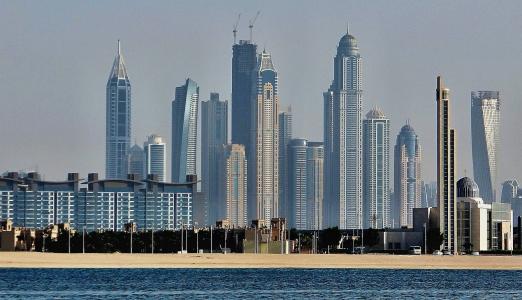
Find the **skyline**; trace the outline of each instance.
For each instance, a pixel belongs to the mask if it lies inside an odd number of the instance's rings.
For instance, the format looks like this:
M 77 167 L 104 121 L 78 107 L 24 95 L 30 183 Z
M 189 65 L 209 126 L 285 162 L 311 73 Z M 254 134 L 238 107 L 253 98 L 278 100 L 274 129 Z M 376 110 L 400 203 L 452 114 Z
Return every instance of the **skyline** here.
M 167 44 L 145 43 L 132 33 L 136 26 L 107 33 L 73 24 L 69 28 L 60 22 L 68 19 L 60 14 L 73 8 L 66 4 L 55 12 L 41 14 L 55 17 L 53 23 L 20 8 L 24 3 L 8 3 L 0 14 L 2 22 L 14 23 L 14 27 L 3 24 L 1 31 L 6 40 L 0 49 L 0 102 L 3 108 L 2 118 L 18 126 L 13 130 L 11 126 L 2 126 L 0 136 L 5 142 L 0 150 L 0 165 L 2 170 L 37 169 L 49 179 L 60 179 L 65 171 L 73 170 L 83 174 L 104 171 L 103 135 L 106 74 L 114 57 L 114 46 L 117 39 L 121 39 L 128 73 L 133 85 L 132 143 L 136 140 L 141 141 L 152 132 L 168 137 L 170 133 L 170 117 L 168 106 L 180 81 L 189 76 L 201 85 L 200 99 L 206 99 L 211 92 L 220 92 L 225 100 L 230 100 L 231 83 L 230 64 L 232 57 L 232 26 L 237 16 L 230 2 L 214 16 L 207 16 L 217 5 L 209 4 L 203 9 L 198 1 L 191 10 L 201 9 L 215 27 L 191 24 L 190 29 L 211 39 L 201 38 L 217 46 L 212 49 L 198 47 L 199 40 L 187 45 L 178 42 L 181 38 L 163 36 L 161 40 Z M 281 107 L 292 105 L 295 126 L 294 137 L 322 141 L 322 112 L 322 92 L 331 79 L 331 67 L 336 44 L 346 27 L 346 19 L 350 19 L 350 30 L 357 38 L 364 55 L 363 73 L 364 111 L 375 105 L 381 106 L 391 121 L 391 135 L 395 136 L 406 119 L 410 119 L 423 145 L 423 180 L 435 180 L 435 130 L 432 80 L 439 72 L 452 89 L 453 112 L 463 118 L 452 118 L 459 135 L 458 178 L 472 174 L 469 94 L 473 90 L 499 90 L 503 99 L 498 182 L 519 177 L 517 155 L 522 147 L 522 141 L 505 137 L 518 135 L 517 117 L 522 111 L 516 101 L 522 97 L 515 84 L 521 77 L 519 55 L 522 46 L 509 44 L 513 38 L 513 32 L 509 32 L 509 42 L 502 42 L 505 37 L 498 29 L 521 22 L 507 17 L 514 11 L 486 4 L 469 7 L 461 3 L 447 5 L 448 11 L 456 7 L 461 15 L 475 18 L 498 16 L 498 23 L 488 22 L 486 29 L 481 23 L 455 25 L 455 12 L 446 11 L 448 23 L 438 24 L 431 17 L 414 24 L 420 28 L 413 30 L 406 24 L 394 29 L 396 41 L 402 42 L 401 54 L 394 57 L 395 49 L 382 50 L 382 43 L 390 40 L 385 24 L 393 16 L 421 12 L 414 19 L 420 19 L 435 4 L 417 5 L 401 5 L 400 9 L 386 11 L 381 22 L 371 23 L 380 14 L 368 12 L 373 8 L 383 12 L 387 6 L 382 4 L 346 5 L 346 9 L 339 9 L 346 17 L 334 22 L 319 14 L 301 25 L 306 26 L 306 38 L 297 45 L 281 42 L 280 38 L 302 39 L 303 32 L 296 30 L 291 34 L 287 33 L 297 25 L 290 22 L 289 28 L 274 30 L 281 21 L 276 17 L 289 12 L 291 5 L 282 5 L 280 10 L 271 15 L 262 12 L 254 27 L 254 42 L 270 50 L 283 80 L 280 89 Z M 441 44 L 451 45 L 451 54 L 443 47 L 428 42 L 426 46 L 436 48 L 429 51 L 419 45 L 418 34 L 428 34 L 431 30 L 422 30 L 429 23 L 440 25 Z M 86 25 L 94 25 L 87 17 L 99 14 L 100 25 L 112 22 L 94 5 L 80 3 L 73 7 L 85 15 L 76 17 Z M 237 11 L 243 13 L 237 40 L 248 38 L 247 22 L 259 7 L 252 5 L 237 5 Z M 151 8 L 131 2 L 117 14 L 125 16 L 136 14 L 133 10 L 140 5 L 144 14 L 151 13 Z M 465 39 L 466 47 L 459 41 L 461 34 L 490 33 L 489 40 Z M 166 30 L 175 36 L 188 27 L 180 23 L 178 27 L 168 25 Z M 325 10 L 324 6 L 313 4 L 304 7 L 304 15 L 310 15 L 314 9 Z M 59 45 L 41 42 L 42 38 L 61 38 Z M 20 119 L 20 115 L 39 121 L 38 127 Z M 162 19 L 152 22 L 158 27 L 169 24 L 170 20 Z M 11 17 L 25 14 L 23 26 Z M 63 142 L 65 135 L 70 146 L 61 149 L 55 146 Z M 34 83 L 34 88 L 19 87 L 26 80 Z M 80 35 L 68 36 L 67 30 L 80 29 Z M 200 67 L 196 62 L 200 59 L 197 55 L 207 56 Z M 183 4 L 165 4 L 171 8 L 183 8 Z M 181 22 L 191 15 L 191 11 L 174 23 Z M 488 59 L 493 51 L 499 55 L 495 60 Z M 140 23 L 146 31 L 152 32 L 149 25 Z M 425 60 L 418 60 L 417 51 Z M 75 69 L 75 76 L 70 76 L 71 69 Z M 434 15 L 443 13 L 435 8 Z M 44 10 L 58 8 L 52 5 Z M 403 39 L 409 33 L 412 39 Z M 313 116 L 317 121 L 307 122 Z M 196 53 L 187 56 L 187 51 Z M 326 26 L 315 26 L 324 22 Z

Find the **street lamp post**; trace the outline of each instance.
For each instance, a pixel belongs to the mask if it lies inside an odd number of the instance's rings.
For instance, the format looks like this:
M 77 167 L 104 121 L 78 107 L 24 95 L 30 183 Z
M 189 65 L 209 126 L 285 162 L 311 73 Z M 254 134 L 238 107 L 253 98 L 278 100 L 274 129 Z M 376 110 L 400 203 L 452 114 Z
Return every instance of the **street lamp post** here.
M 71 235 L 70 228 L 69 226 L 68 233 L 68 252 L 70 255 L 71 251 Z M 68 222 L 69 224 L 69 219 Z
M 82 233 L 82 253 L 85 254 L 85 226 L 83 226 Z
M 227 247 L 226 243 L 227 241 L 227 228 L 225 228 L 224 243 L 224 247 L 225 245 L 224 250 L 224 254 L 226 254 L 227 250 L 226 251 Z
M 133 252 L 133 224 L 131 224 L 130 233 L 130 254 L 134 253 Z
M 423 227 L 424 225 L 424 254 L 427 254 L 426 243 L 427 245 L 426 241 L 427 243 L 426 228 L 426 223 L 424 223 Z
M 154 229 L 151 229 L 151 254 L 154 254 Z
M 210 252 L 212 255 L 213 251 L 213 227 L 211 224 L 210 229 Z

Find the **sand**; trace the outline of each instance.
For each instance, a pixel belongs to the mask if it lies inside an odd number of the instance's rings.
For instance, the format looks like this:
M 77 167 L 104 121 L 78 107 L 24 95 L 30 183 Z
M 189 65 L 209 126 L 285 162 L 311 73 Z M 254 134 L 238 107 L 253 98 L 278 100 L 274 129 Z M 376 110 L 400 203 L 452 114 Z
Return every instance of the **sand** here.
M 302 254 L 282 255 L 272 254 L 155 254 L 71 254 L 20 252 L 0 252 L 0 267 L 5 268 L 375 268 L 398 269 L 483 269 L 522 270 L 522 256 L 438 256 L 424 255 L 420 256 L 400 255 L 376 255 L 372 254 L 358 255 L 340 254 L 320 255 Z

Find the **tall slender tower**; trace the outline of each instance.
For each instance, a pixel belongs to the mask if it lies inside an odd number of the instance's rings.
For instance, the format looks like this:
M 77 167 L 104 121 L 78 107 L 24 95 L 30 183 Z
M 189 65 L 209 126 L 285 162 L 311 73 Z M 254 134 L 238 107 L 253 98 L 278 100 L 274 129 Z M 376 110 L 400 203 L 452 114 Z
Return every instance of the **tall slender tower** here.
M 183 86 L 176 87 L 175 98 L 172 104 L 172 158 L 172 182 L 186 182 L 186 175 L 196 175 L 196 158 L 197 128 L 197 122 L 199 99 L 199 88 L 196 82 L 188 78 Z
M 363 122 L 363 138 L 364 190 L 363 196 L 364 210 L 364 228 L 372 228 L 376 229 L 389 228 L 391 225 L 390 211 L 389 162 L 389 120 L 380 109 L 374 108 L 367 113 L 366 118 Z
M 254 167 L 256 159 L 255 154 L 255 147 L 256 126 L 255 119 L 257 98 L 256 93 L 257 79 L 256 75 L 257 57 L 257 45 L 248 40 L 240 40 L 238 44 L 234 43 L 233 47 L 232 68 L 232 79 L 231 120 L 232 126 L 231 131 L 232 135 L 231 139 L 233 144 L 239 144 L 244 145 L 249 170 L 248 179 L 248 219 L 256 218 L 256 174 Z
M 499 142 L 499 129 L 500 107 L 499 91 L 478 91 L 471 93 L 471 123 L 472 145 L 473 171 L 475 181 L 478 185 L 482 197 L 486 203 L 496 202 L 497 176 L 497 149 Z
M 289 200 L 288 195 L 288 164 L 287 155 L 288 145 L 292 138 L 292 116 L 291 109 L 289 106 L 287 112 L 279 112 L 279 204 L 280 202 L 279 212 L 281 217 L 289 218 L 291 209 Z
M 347 32 L 340 40 L 334 60 L 334 78 L 328 91 L 324 93 L 324 139 L 325 161 L 324 187 L 325 193 L 325 216 L 326 226 L 338 226 L 342 229 L 355 229 L 362 228 L 362 186 L 363 182 L 362 171 L 362 89 L 361 58 L 356 38 Z
M 218 93 L 210 93 L 210 100 L 202 102 L 202 107 L 201 120 L 202 124 L 201 135 L 201 156 L 202 188 L 205 198 L 205 206 L 208 218 L 203 225 L 208 225 L 213 224 L 216 220 L 224 218 L 225 211 L 219 203 L 223 201 L 219 197 L 219 177 L 224 175 L 220 173 L 219 160 L 220 154 L 223 148 L 228 142 L 228 101 L 220 101 Z
M 161 136 L 154 134 L 147 138 L 147 140 L 144 144 L 145 159 L 146 171 L 147 176 L 151 174 L 157 175 L 158 181 L 165 182 L 167 177 L 166 174 L 166 144 Z
M 456 254 L 457 248 L 457 222 L 455 186 L 455 145 L 456 141 L 455 132 L 450 125 L 451 114 L 449 94 L 449 89 L 445 88 L 443 84 L 440 75 L 437 79 L 436 99 L 437 105 L 437 184 L 439 203 L 440 225 L 440 231 L 443 236 L 443 249 Z
M 394 217 L 399 223 L 400 227 L 404 227 L 413 228 L 413 208 L 425 206 L 430 206 L 426 201 L 422 204 L 422 190 L 424 189 L 421 177 L 421 147 L 419 143 L 418 137 L 411 125 L 407 122 L 402 128 L 397 138 L 394 153 L 394 193 L 395 197 L 394 202 Z
M 224 206 L 224 214 L 223 218 L 227 218 L 231 223 L 231 225 L 238 227 L 245 227 L 248 225 L 247 220 L 247 163 L 245 155 L 244 145 L 231 144 L 227 145 L 223 145 L 223 156 L 221 162 L 223 173 L 219 181 L 224 183 L 221 187 L 223 190 L 222 196 L 226 202 Z
M 106 178 L 111 179 L 123 179 L 127 178 L 128 168 L 128 156 L 130 147 L 131 125 L 131 86 L 128 78 L 125 64 L 121 52 L 120 42 L 118 39 L 118 51 L 113 64 L 106 88 L 106 162 L 105 166 Z
M 256 162 L 255 166 L 256 178 L 257 219 L 264 219 L 269 225 L 271 219 L 279 216 L 279 149 L 278 145 L 279 141 L 279 121 L 278 117 L 279 109 L 278 82 L 277 72 L 274 67 L 272 61 L 271 56 L 268 52 L 264 51 L 259 55 L 258 61 L 257 78 L 256 134 Z

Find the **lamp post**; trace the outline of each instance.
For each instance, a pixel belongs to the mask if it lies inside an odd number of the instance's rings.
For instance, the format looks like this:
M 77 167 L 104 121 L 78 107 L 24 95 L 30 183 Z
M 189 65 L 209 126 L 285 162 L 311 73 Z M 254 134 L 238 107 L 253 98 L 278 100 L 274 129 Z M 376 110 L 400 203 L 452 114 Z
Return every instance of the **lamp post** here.
M 151 232 L 151 254 L 154 254 L 154 230 L 152 227 Z
M 130 254 L 134 253 L 133 252 L 133 225 L 131 222 L 130 227 Z
M 226 251 L 227 247 L 226 243 L 227 241 L 227 228 L 225 227 L 224 243 L 224 254 L 226 254 L 227 250 Z
M 426 223 L 424 223 L 423 227 L 424 225 L 424 253 L 426 256 L 427 252 L 426 245 L 427 244 L 426 241 L 427 243 L 426 230 Z
M 210 225 L 210 252 L 212 255 L 213 251 L 213 227 L 214 226 Z
M 82 253 L 85 254 L 85 226 L 83 226 L 82 231 Z
M 71 251 L 71 237 L 70 226 L 67 231 L 68 233 L 68 252 L 70 255 Z M 69 219 L 67 223 L 69 224 Z

